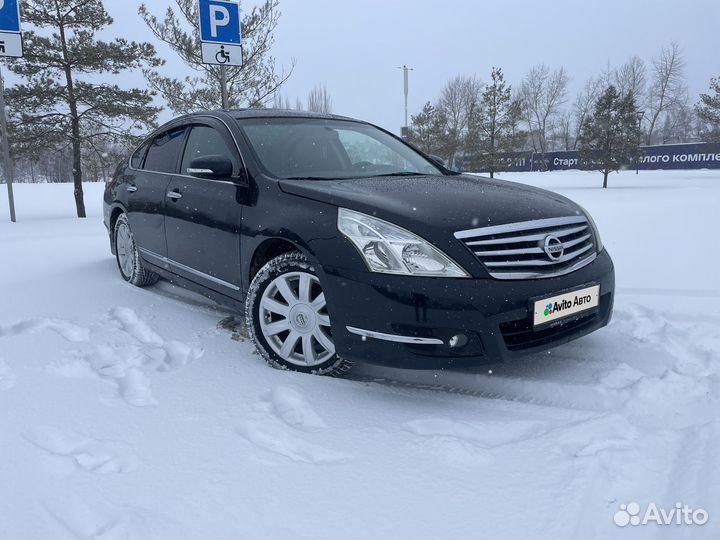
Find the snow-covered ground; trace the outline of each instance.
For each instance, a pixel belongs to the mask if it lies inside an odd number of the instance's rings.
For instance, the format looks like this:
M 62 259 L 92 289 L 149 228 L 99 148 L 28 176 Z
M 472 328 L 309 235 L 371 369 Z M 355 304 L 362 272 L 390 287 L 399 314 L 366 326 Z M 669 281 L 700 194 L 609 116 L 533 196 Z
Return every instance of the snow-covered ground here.
M 609 190 L 600 190 L 601 176 L 593 173 L 513 174 L 504 177 L 556 190 L 580 202 L 594 215 L 616 264 L 618 291 L 614 321 L 607 329 L 552 351 L 507 364 L 467 372 L 411 372 L 362 366 L 346 381 L 273 371 L 235 334 L 218 323 L 231 314 L 208 301 L 164 283 L 144 290 L 124 284 L 118 274 L 101 220 L 101 184 L 86 185 L 90 219 L 74 220 L 71 185 L 16 185 L 19 224 L 8 223 L 5 185 L 0 191 L 0 538 L 280 538 L 663 537 L 716 538 L 720 531 L 720 172 L 629 172 L 611 176 Z M 671 511 L 678 502 L 709 513 L 706 525 L 617 527 L 612 518 L 631 501 Z

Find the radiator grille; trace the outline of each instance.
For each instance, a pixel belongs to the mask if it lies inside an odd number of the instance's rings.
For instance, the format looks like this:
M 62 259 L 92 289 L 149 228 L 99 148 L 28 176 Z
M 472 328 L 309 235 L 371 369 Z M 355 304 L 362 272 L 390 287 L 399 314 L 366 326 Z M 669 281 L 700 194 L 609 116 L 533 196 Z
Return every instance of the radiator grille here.
M 463 242 L 476 256 L 492 276 L 498 279 L 530 279 L 555 277 L 572 272 L 592 262 L 597 255 L 593 230 L 585 216 L 571 216 L 565 217 L 537 220 L 468 230 L 455 233 L 455 237 Z

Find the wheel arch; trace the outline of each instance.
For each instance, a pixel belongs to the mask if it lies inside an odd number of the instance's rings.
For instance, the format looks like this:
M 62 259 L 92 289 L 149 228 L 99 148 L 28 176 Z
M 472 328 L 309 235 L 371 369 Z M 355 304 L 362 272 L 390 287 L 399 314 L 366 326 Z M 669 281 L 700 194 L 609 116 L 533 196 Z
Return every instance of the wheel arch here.
M 251 258 L 247 274 L 247 281 L 248 287 L 255 276 L 265 264 L 276 257 L 294 251 L 298 251 L 302 253 L 311 260 L 315 259 L 308 252 L 296 243 L 291 241 L 286 238 L 276 238 L 268 238 L 262 241 L 255 249 Z

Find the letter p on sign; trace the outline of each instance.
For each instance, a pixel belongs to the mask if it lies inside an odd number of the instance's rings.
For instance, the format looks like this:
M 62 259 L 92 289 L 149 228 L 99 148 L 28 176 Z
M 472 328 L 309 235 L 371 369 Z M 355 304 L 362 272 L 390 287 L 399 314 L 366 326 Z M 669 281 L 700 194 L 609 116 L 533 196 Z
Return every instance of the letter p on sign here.
M 241 30 L 240 9 L 239 2 L 232 0 L 197 0 L 200 23 L 201 39 L 202 43 L 212 43 L 222 45 L 241 45 Z
M 226 7 L 218 5 L 209 5 L 210 13 L 211 36 L 214 38 L 218 38 L 218 28 L 226 26 L 230 23 L 230 13 Z M 1 2 L 5 0 L 0 0 Z

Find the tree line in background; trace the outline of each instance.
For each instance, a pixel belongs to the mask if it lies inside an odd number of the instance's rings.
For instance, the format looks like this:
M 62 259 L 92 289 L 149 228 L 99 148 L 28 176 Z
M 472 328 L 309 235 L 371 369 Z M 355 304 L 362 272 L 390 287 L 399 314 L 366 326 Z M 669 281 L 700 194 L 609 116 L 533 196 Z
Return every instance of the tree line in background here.
M 617 68 L 608 67 L 599 76 L 589 79 L 572 101 L 567 90 L 571 79 L 564 68 L 552 69 L 545 65 L 532 66 L 515 88 L 506 83 L 501 69 L 493 68 L 488 84 L 483 84 L 476 76 L 457 76 L 447 83 L 436 101 L 427 103 L 413 118 L 407 134 L 408 140 L 426 152 L 443 158 L 451 167 L 461 161 L 466 169 L 502 170 L 502 154 L 530 150 L 544 157 L 546 152 L 577 150 L 588 159 L 592 152 L 597 156 L 600 148 L 611 143 L 613 158 L 629 159 L 638 152 L 627 144 L 645 145 L 708 141 L 720 141 L 720 80 L 712 79 L 709 94 L 702 94 L 697 104 L 691 104 L 684 72 L 685 65 L 679 45 L 673 42 L 662 49 L 649 65 L 636 55 Z M 605 125 L 606 131 L 603 144 L 599 143 L 600 123 Z M 615 134 L 626 141 L 619 145 Z
M 26 58 L 8 61 L 9 69 L 23 81 L 6 91 L 10 121 L 10 137 L 17 176 L 23 182 L 73 182 L 78 216 L 85 216 L 82 181 L 110 179 L 117 164 L 146 132 L 156 127 L 161 109 L 153 104 L 158 96 L 175 115 L 221 107 L 220 69 L 202 64 L 196 0 L 175 0 L 160 18 L 144 3 L 138 11 L 154 38 L 175 53 L 188 69 L 183 77 L 167 77 L 159 70 L 164 63 L 150 42 L 137 43 L 120 38 L 106 42 L 97 35 L 113 23 L 101 0 L 87 0 L 70 4 L 61 0 L 23 0 L 23 22 L 32 29 L 25 33 Z M 506 82 L 501 68 L 492 69 L 488 85 L 473 76 L 458 76 L 447 83 L 436 103 L 428 103 L 412 119 L 407 140 L 452 164 L 461 158 L 467 167 L 500 170 L 504 153 L 528 149 L 541 154 L 556 150 L 580 149 L 605 171 L 642 141 L 648 144 L 720 139 L 720 80 L 712 79 L 709 90 L 694 107 L 689 100 L 681 51 L 676 43 L 663 48 L 649 66 L 637 56 L 589 81 L 571 103 L 568 94 L 569 76 L 563 68 L 553 70 L 544 65 L 532 67 L 515 89 Z M 244 67 L 228 69 L 230 107 L 273 107 L 332 113 L 332 99 L 325 85 L 318 84 L 304 101 L 285 98 L 280 91 L 294 69 L 294 60 L 287 71 L 278 65 L 271 52 L 280 15 L 279 0 L 265 0 L 243 13 Z M 143 71 L 145 83 L 129 90 L 112 83 L 114 77 L 130 71 Z M 612 148 L 607 161 L 597 157 L 603 148 Z M 640 125 L 637 121 L 638 110 L 645 111 Z

